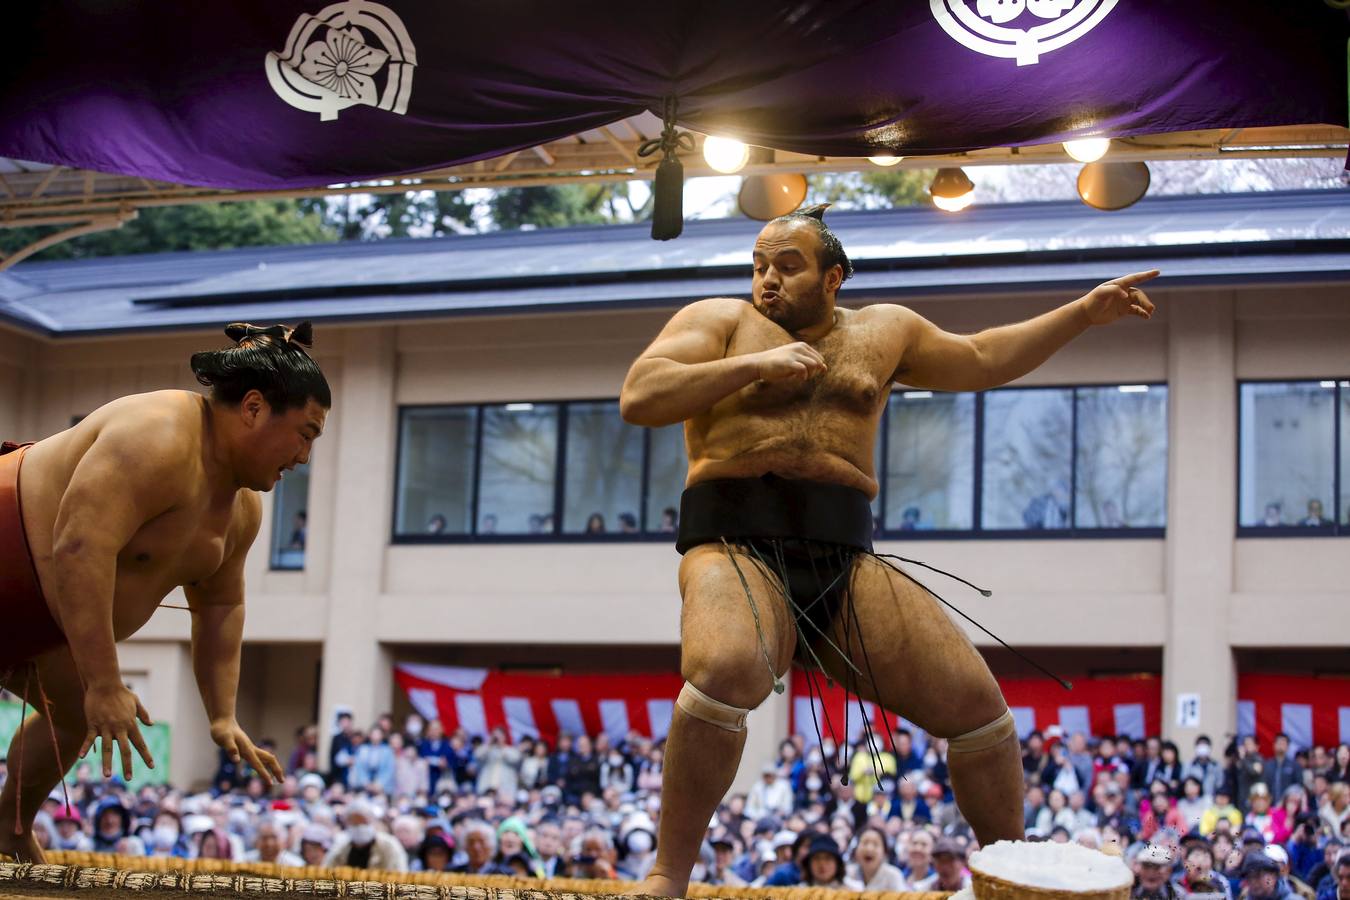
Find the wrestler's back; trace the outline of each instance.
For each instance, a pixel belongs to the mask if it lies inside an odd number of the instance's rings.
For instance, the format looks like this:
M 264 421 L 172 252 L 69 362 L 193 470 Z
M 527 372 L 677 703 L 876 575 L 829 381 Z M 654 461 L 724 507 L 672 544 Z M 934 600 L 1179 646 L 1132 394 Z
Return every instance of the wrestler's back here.
M 889 393 L 901 350 L 888 321 L 881 319 L 879 308 L 839 309 L 837 325 L 813 347 L 824 357 L 829 370 L 804 382 L 775 383 L 755 382 L 717 403 L 711 410 L 686 422 L 686 443 L 690 460 L 688 484 L 721 478 L 755 477 L 771 472 L 787 477 L 835 483 L 857 488 L 872 497 L 877 493 L 873 454 L 880 417 Z M 790 334 L 746 303 L 727 346 L 726 358 L 763 351 L 795 342 Z
M 115 419 L 141 423 L 166 422 L 189 443 L 181 493 L 186 500 L 144 524 L 117 557 L 113 620 L 116 640 L 123 640 L 145 624 L 166 595 L 179 586 L 202 580 L 216 572 L 239 537 L 244 517 L 240 513 L 242 504 L 259 502 L 251 491 L 240 491 L 226 502 L 210 497 L 204 468 L 200 466 L 203 418 L 203 398 L 194 392 L 169 390 L 126 396 L 101 407 L 74 427 L 43 440 L 26 451 L 20 475 L 20 491 L 25 528 L 40 581 L 52 607 L 54 528 L 65 492 L 75 470 L 105 427 Z

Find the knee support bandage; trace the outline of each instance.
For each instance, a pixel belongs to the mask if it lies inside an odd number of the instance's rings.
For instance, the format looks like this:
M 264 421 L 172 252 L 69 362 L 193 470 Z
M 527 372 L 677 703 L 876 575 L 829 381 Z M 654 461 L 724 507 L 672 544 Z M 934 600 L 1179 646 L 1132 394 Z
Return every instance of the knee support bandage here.
M 1015 723 L 1010 710 L 1005 710 L 1004 714 L 992 722 L 980 728 L 948 740 L 948 752 L 976 752 L 991 748 L 1016 733 Z
M 686 681 L 676 701 L 679 708 L 692 717 L 730 732 L 742 732 L 746 730 L 746 721 L 749 710 L 736 707 L 726 704 L 709 697 L 691 684 Z

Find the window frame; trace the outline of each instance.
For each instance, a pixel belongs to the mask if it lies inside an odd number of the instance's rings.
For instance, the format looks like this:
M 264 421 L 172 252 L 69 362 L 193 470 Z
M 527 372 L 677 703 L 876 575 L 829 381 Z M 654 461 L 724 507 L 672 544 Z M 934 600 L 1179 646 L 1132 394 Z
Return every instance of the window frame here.
M 642 444 L 639 527 L 636 533 L 607 532 L 602 535 L 563 532 L 569 413 L 573 404 L 618 404 L 617 397 L 582 397 L 572 398 L 460 403 L 403 404 L 397 407 L 394 464 L 394 501 L 391 505 L 390 542 L 394 545 L 421 545 L 593 543 L 673 543 L 676 535 L 652 530 L 649 520 L 652 447 L 654 428 L 642 427 Z M 1079 390 L 1138 384 L 1153 388 L 1169 388 L 1167 381 L 1137 381 L 1116 383 L 1027 385 L 974 392 L 974 422 L 973 448 L 972 528 L 905 531 L 884 528 L 887 507 L 886 474 L 892 394 L 888 394 L 880 422 L 879 456 L 875 470 L 879 485 L 878 526 L 873 539 L 880 541 L 908 541 L 1154 539 L 1166 537 L 1166 525 L 1135 528 L 1087 528 L 1076 526 L 1077 505 Z M 985 396 L 993 392 L 1016 390 L 1066 390 L 1073 391 L 1070 447 L 1071 527 L 1051 530 L 989 529 L 982 528 L 983 458 L 985 442 Z M 479 534 L 484 410 L 509 403 L 552 405 L 558 408 L 553 505 L 554 532 L 545 534 Z M 472 532 L 464 534 L 399 534 L 397 530 L 401 488 L 405 411 L 475 409 L 475 428 L 470 501 Z M 1164 485 L 1170 485 L 1170 472 L 1164 474 Z
M 1342 453 L 1346 451 L 1341 442 L 1343 397 L 1350 396 L 1350 375 L 1336 377 L 1254 378 L 1237 380 L 1235 393 L 1236 413 L 1234 498 L 1235 502 L 1235 538 L 1276 538 L 1280 539 L 1303 538 L 1333 538 L 1350 536 L 1350 524 L 1342 524 L 1345 511 L 1339 507 L 1344 487 L 1342 481 Z M 1333 417 L 1331 526 L 1301 526 L 1297 525 L 1263 526 L 1243 525 L 1241 521 L 1242 495 L 1242 410 L 1243 386 L 1248 385 L 1277 384 L 1281 385 L 1312 384 L 1322 385 L 1327 382 L 1333 382 L 1332 392 Z

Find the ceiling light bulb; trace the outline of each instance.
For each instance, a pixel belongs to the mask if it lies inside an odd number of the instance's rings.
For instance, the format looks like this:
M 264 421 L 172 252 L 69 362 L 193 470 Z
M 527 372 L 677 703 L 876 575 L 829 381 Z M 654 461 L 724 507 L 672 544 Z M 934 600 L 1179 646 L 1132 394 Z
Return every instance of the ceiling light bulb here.
M 1090 138 L 1063 142 L 1063 146 L 1067 154 L 1075 160 L 1084 163 L 1095 162 L 1105 156 L 1109 149 L 1111 142 L 1109 138 Z
M 891 167 L 902 161 L 903 157 L 887 154 L 868 157 L 868 161 L 880 167 Z
M 929 189 L 934 205 L 945 211 L 952 212 L 963 210 L 973 202 L 975 185 L 961 168 L 947 167 L 939 169 Z
M 749 158 L 749 146 L 735 139 L 710 136 L 705 139 L 703 146 L 703 153 L 705 160 L 712 169 L 725 174 L 735 173 L 745 166 Z

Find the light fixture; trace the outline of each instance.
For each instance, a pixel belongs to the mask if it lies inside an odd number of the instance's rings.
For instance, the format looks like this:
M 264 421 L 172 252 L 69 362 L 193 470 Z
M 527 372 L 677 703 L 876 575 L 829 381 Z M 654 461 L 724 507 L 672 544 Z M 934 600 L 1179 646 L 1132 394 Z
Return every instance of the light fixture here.
M 1131 206 L 1145 195 L 1150 185 L 1151 173 L 1144 162 L 1094 162 L 1084 166 L 1077 179 L 1077 189 L 1080 197 L 1084 203 L 1099 210 L 1114 211 Z
M 1088 138 L 1063 142 L 1063 146 L 1067 154 L 1076 161 L 1086 163 L 1096 162 L 1106 155 L 1112 142 L 1109 138 Z
M 530 403 L 521 403 L 509 403 L 505 405 L 505 410 L 508 412 L 530 412 L 534 410 L 534 404 Z
M 736 139 L 709 136 L 704 139 L 703 152 L 705 160 L 712 169 L 725 174 L 733 174 L 745 166 L 749 159 L 749 147 Z
M 752 175 L 744 177 L 738 196 L 738 207 L 747 217 L 761 221 L 768 221 L 791 212 L 800 206 L 807 194 L 807 180 L 803 174 Z
M 940 209 L 950 212 L 962 211 L 973 202 L 975 185 L 960 167 L 945 167 L 939 169 L 929 189 L 934 204 Z
M 902 161 L 903 157 L 887 154 L 868 157 L 868 161 L 875 165 L 882 167 L 890 167 L 895 165 Z
M 1146 385 L 1120 385 L 1117 390 L 1121 393 L 1148 393 L 1150 388 Z
M 906 391 L 902 393 L 903 399 L 909 400 L 930 399 L 934 396 L 931 391 Z

